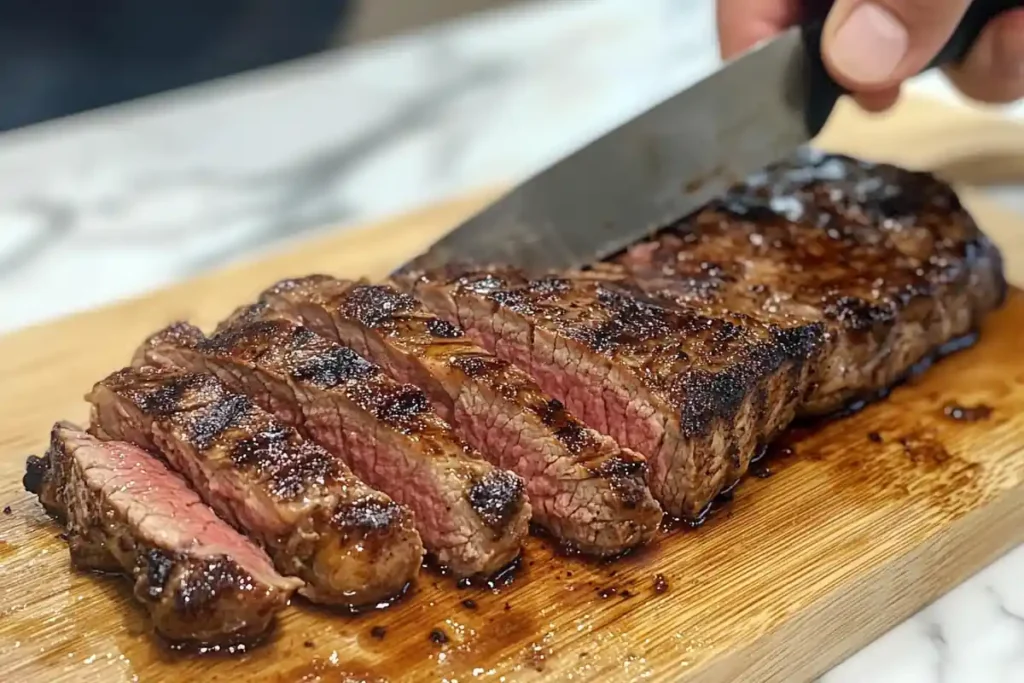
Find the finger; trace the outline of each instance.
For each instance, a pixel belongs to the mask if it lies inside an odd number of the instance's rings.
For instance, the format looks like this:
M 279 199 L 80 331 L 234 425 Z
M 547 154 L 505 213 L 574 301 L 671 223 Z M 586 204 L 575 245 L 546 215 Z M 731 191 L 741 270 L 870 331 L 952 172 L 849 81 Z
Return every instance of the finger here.
M 945 70 L 949 78 L 966 96 L 979 101 L 991 103 L 1008 103 L 1024 97 L 1024 10 L 1014 10 L 998 17 L 987 27 L 967 58 L 962 64 Z
M 888 89 L 923 70 L 949 39 L 970 4 L 970 0 L 837 0 L 826 21 L 823 39 L 823 58 L 836 80 L 853 92 L 876 91 Z
M 887 110 L 893 106 L 897 101 L 900 95 L 900 86 L 895 86 L 886 90 L 865 92 L 856 95 L 855 97 L 858 104 L 865 110 L 872 113 L 879 113 Z
M 745 51 L 764 40 L 799 22 L 801 0 L 720 0 L 717 4 L 717 22 L 719 37 L 719 46 L 723 58 L 728 59 Z

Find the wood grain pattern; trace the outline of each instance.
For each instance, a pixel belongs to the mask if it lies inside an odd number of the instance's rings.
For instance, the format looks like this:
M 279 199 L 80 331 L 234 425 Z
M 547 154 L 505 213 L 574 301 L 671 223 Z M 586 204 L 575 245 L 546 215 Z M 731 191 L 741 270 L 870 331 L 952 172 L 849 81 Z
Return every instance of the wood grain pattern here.
M 297 601 L 285 614 L 271 642 L 239 657 L 183 656 L 156 645 L 123 580 L 72 573 L 58 529 L 19 484 L 25 455 L 42 450 L 50 423 L 59 418 L 86 419 L 82 394 L 96 379 L 126 362 L 133 347 L 150 331 L 178 317 L 208 326 L 277 277 L 310 272 L 380 276 L 490 197 L 483 196 L 423 211 L 360 231 L 339 234 L 259 262 L 245 264 L 134 300 L 0 338 L 0 506 L 11 506 L 0 518 L 0 655 L 4 681 L 239 680 L 570 680 L 796 681 L 809 679 L 835 664 L 1024 538 L 1024 362 L 1017 337 L 1024 320 L 1024 294 L 1014 291 L 1005 309 L 990 318 L 978 347 L 944 361 L 918 380 L 850 419 L 789 438 L 795 454 L 776 457 L 768 479 L 749 478 L 704 529 L 669 531 L 651 548 L 611 565 L 558 556 L 544 539 L 530 539 L 522 569 L 511 586 L 458 590 L 450 579 L 425 572 L 410 598 L 389 610 L 352 618 L 333 615 Z M 1015 125 L 975 112 L 956 112 L 911 100 L 879 126 L 846 109 L 825 136 L 828 147 L 938 169 L 962 183 L 1024 178 L 1024 133 Z M 964 192 L 982 225 L 1006 250 L 1012 280 L 1022 281 L 1024 221 Z M 993 406 L 990 419 L 972 423 L 948 420 L 942 408 L 950 400 Z M 441 647 L 427 637 L 432 628 L 443 629 L 450 641 Z M 386 627 L 384 639 L 371 636 L 373 626 Z

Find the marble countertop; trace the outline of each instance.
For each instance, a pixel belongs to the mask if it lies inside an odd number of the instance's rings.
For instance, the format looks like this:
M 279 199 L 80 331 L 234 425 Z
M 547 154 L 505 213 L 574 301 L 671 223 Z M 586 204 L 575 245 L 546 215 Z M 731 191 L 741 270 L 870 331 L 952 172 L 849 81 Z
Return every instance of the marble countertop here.
M 519 179 L 712 70 L 717 66 L 711 0 L 560 0 L 474 17 L 387 42 L 329 54 L 171 94 L 0 135 L 0 333 L 145 291 L 309 235 L 328 226 L 350 225 L 479 188 Z M 1024 680 L 1024 549 L 1018 548 L 823 677 L 824 682 L 892 681 L 897 683 Z M 956 98 L 937 76 L 915 80 L 911 87 L 948 98 Z M 1024 210 L 1024 188 L 995 188 L 1003 202 Z M 1006 112 L 1024 118 L 1024 103 Z

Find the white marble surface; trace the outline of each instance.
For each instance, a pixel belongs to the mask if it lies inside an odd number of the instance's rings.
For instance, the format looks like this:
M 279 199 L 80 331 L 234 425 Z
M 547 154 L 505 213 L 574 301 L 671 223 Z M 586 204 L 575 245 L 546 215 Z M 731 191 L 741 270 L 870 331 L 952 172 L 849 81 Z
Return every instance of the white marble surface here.
M 480 187 L 517 179 L 713 69 L 717 63 L 711 5 L 709 0 L 563 0 L 481 17 L 345 54 L 330 54 L 246 76 L 0 136 L 0 330 L 10 330 L 143 291 L 311 233 L 326 224 L 351 224 Z M 1024 682 L 1024 548 L 1019 548 L 822 678 L 828 683 L 891 681 L 898 683 Z M 913 87 L 953 98 L 940 79 L 926 76 Z M 1001 188 L 1001 199 L 1024 210 L 1024 188 Z M 1008 110 L 1008 115 L 1024 117 L 1024 104 Z

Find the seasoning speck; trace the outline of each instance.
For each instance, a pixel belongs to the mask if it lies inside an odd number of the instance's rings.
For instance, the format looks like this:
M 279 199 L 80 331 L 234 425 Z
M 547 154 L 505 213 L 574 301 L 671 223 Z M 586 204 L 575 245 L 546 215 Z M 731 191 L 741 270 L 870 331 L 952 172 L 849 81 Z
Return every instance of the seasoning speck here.
M 470 599 L 464 599 L 461 604 L 466 608 L 471 610 L 475 610 L 477 608 L 477 604 L 474 600 Z
M 386 633 L 386 627 L 378 625 L 373 627 L 370 632 L 370 634 L 374 639 L 381 640 L 385 639 Z
M 306 640 L 303 644 L 305 648 L 313 648 L 316 646 L 315 645 L 314 641 L 310 640 Z
M 867 434 L 867 438 L 872 442 L 878 444 L 883 443 L 883 438 L 877 431 L 872 431 Z
M 504 609 L 505 611 L 509 611 L 511 610 L 511 606 L 509 602 L 506 602 L 504 605 Z
M 598 590 L 598 595 L 603 599 L 607 599 L 613 596 L 617 593 L 617 589 L 613 587 L 609 587 Z
M 430 631 L 429 640 L 433 643 L 439 645 L 445 645 L 448 641 L 448 636 L 442 629 L 436 628 Z
M 57 538 L 65 542 L 69 540 L 69 534 L 66 532 L 62 532 L 58 534 L 57 533 Z
M 3 508 L 3 514 L 8 515 L 12 514 L 12 509 L 10 505 L 8 505 Z
M 669 584 L 666 578 L 663 574 L 659 573 L 654 578 L 653 584 L 655 593 L 660 595 L 666 593 L 669 589 Z
M 457 583 L 457 589 L 466 589 L 472 586 L 472 581 L 468 578 L 462 578 Z

